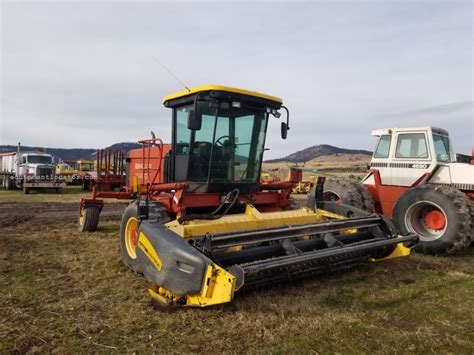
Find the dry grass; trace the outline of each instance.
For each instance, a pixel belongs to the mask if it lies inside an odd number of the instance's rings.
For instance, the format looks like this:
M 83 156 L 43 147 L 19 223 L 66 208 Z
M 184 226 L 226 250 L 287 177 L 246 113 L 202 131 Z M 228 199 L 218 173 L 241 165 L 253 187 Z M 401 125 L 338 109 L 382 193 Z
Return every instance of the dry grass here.
M 473 248 L 463 255 L 449 258 L 441 258 L 416 255 L 410 258 L 360 267 L 351 271 L 309 279 L 264 289 L 238 293 L 233 303 L 206 309 L 163 309 L 153 304 L 146 292 L 146 282 L 122 265 L 119 248 L 117 221 L 105 221 L 98 232 L 80 234 L 74 224 L 51 223 L 32 229 L 25 225 L 0 229 L 0 302 L 2 313 L 0 324 L 0 352 L 53 352 L 62 353 L 85 352 L 188 352 L 363 353 L 474 353 L 474 283 Z
M 348 176 L 360 177 L 364 176 L 367 170 L 367 164 L 369 164 L 371 157 L 367 155 L 359 154 L 340 154 L 342 155 L 321 156 L 323 157 L 316 158 L 305 163 L 299 163 L 297 164 L 288 162 L 270 163 L 264 163 L 262 169 L 265 171 L 270 171 L 281 179 L 288 179 L 289 167 L 296 165 L 309 169 L 315 169 L 321 172 L 325 172 L 343 177 L 350 177 Z M 310 176 L 315 174 L 310 172 L 303 172 L 303 180 L 309 180 Z
M 22 190 L 10 190 L 8 191 L 0 189 L 0 203 L 27 202 L 36 202 L 59 203 L 78 203 L 82 197 L 90 198 L 92 194 L 90 191 L 84 191 L 81 186 L 66 186 L 61 193 L 56 193 L 51 190 L 31 191 L 31 193 L 27 195 L 24 194 Z M 108 201 L 110 204 L 118 201 L 110 198 Z

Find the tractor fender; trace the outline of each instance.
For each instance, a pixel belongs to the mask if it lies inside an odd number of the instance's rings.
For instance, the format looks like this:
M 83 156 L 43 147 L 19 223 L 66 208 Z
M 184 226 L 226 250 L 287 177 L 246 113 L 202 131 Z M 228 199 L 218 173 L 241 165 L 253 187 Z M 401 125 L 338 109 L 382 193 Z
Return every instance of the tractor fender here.
M 194 294 L 199 293 L 202 288 L 206 270 L 212 261 L 181 237 L 167 229 L 163 224 L 154 222 L 144 221 L 140 224 L 137 248 L 137 258 L 142 267 L 143 273 L 146 279 L 153 283 L 170 291 L 179 296 Z

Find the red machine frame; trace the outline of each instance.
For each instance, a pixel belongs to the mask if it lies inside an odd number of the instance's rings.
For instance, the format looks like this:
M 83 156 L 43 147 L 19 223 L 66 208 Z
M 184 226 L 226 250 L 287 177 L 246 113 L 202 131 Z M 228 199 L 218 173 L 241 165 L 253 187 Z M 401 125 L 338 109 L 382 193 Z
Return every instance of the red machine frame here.
M 98 169 L 98 178 L 92 190 L 92 198 L 82 198 L 80 204 L 81 210 L 89 206 L 95 206 L 102 210 L 105 198 L 129 200 L 144 198 L 160 203 L 170 213 L 179 217 L 187 208 L 200 207 L 218 207 L 221 203 L 221 193 L 186 193 L 187 182 L 164 183 L 164 167 L 165 161 L 164 156 L 171 150 L 171 145 L 165 143 L 159 138 L 151 138 L 138 141 L 143 146 L 130 151 L 127 158 L 128 168 L 120 170 L 114 170 L 110 172 Z M 254 193 L 239 195 L 238 202 L 251 202 L 259 211 L 264 212 L 287 210 L 291 209 L 289 200 L 292 189 L 302 179 L 302 172 L 298 170 L 291 170 L 289 181 L 260 184 L 260 191 Z M 111 188 L 118 182 L 122 183 L 119 191 L 115 191 Z M 110 153 L 105 153 L 106 163 L 110 161 Z M 100 167 L 102 160 L 97 155 L 98 167 Z M 122 170 L 126 173 L 122 176 Z

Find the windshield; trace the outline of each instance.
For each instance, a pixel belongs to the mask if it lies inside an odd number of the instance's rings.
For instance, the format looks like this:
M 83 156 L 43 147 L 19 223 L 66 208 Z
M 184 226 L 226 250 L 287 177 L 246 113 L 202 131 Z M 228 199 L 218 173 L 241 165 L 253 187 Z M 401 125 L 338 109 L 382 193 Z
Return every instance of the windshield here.
M 83 171 L 92 171 L 93 169 L 93 164 L 91 163 L 81 163 L 80 166 L 80 170 Z
M 221 108 L 210 108 L 208 102 L 203 102 L 198 111 L 202 114 L 202 125 L 200 130 L 194 131 L 194 140 L 191 134 L 191 144 L 188 176 L 190 181 L 229 182 L 257 182 L 260 175 L 260 170 L 263 154 L 268 115 L 264 110 L 256 108 L 237 107 Z M 184 135 L 178 131 L 185 125 L 178 125 L 177 139 L 178 143 L 185 143 Z M 187 148 L 183 151 L 187 153 Z
M 52 158 L 49 156 L 32 155 L 28 155 L 27 158 L 27 162 L 33 164 L 52 164 Z
M 449 138 L 446 136 L 439 135 L 437 134 L 433 134 L 434 146 L 437 160 L 441 162 L 450 162 L 450 157 Z

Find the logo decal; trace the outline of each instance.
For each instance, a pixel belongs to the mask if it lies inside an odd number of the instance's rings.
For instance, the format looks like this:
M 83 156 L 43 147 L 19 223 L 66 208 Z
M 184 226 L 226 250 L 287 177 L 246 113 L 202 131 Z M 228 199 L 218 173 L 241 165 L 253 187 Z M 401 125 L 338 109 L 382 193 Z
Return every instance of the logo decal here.
M 144 235 L 142 231 L 139 236 L 138 245 L 139 247 L 143 252 L 159 271 L 161 271 L 162 267 L 162 262 L 158 255 L 156 251 L 153 247 L 151 243 L 145 235 Z
M 411 164 L 410 168 L 419 169 L 428 169 L 430 165 L 428 164 L 423 164 L 420 163 L 416 164 Z

